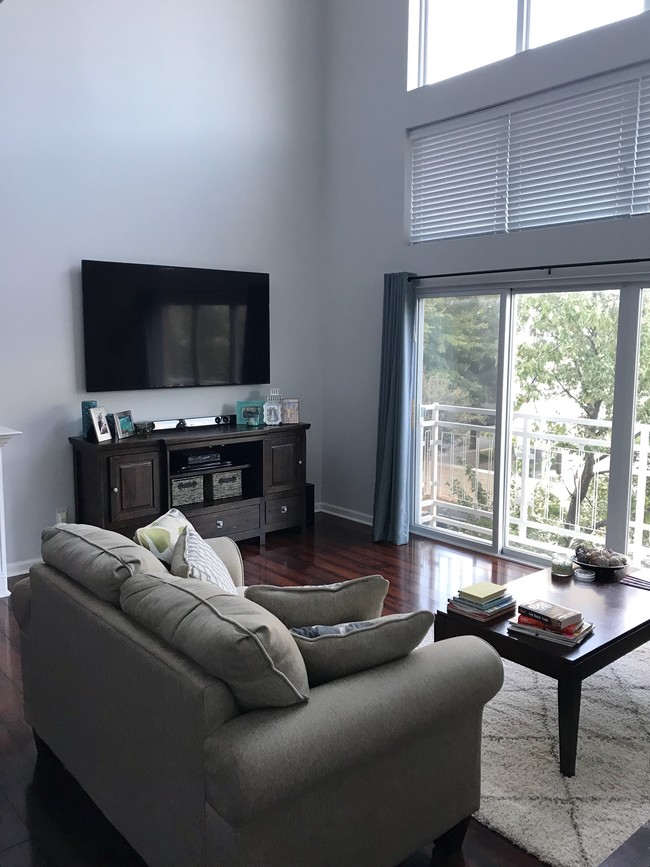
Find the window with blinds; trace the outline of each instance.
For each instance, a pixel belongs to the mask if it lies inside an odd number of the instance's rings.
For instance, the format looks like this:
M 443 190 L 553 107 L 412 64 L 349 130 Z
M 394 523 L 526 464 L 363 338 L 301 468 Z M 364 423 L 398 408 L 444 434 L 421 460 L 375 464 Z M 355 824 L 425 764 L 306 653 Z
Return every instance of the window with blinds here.
M 650 74 L 569 96 L 550 100 L 516 110 L 472 115 L 471 119 L 431 125 L 411 132 L 411 189 L 410 218 L 411 242 L 418 243 L 439 239 L 500 232 L 573 222 L 650 213 Z

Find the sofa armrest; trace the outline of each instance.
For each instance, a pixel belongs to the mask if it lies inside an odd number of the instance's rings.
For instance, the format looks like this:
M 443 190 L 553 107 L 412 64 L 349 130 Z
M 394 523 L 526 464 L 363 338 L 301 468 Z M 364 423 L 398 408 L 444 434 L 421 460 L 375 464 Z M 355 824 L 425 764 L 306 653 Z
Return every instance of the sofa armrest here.
M 236 586 L 243 586 L 244 582 L 244 568 L 240 550 L 236 543 L 228 537 L 216 537 L 205 540 L 212 548 L 225 564 Z
M 499 655 L 483 640 L 469 635 L 422 647 L 404 658 L 312 689 L 308 703 L 290 708 L 256 710 L 229 721 L 206 741 L 206 769 L 208 777 L 208 799 L 213 808 L 230 824 L 242 824 L 288 800 L 295 800 L 335 776 L 343 776 L 354 768 L 377 761 L 382 756 L 393 755 L 415 742 L 440 737 L 440 753 L 474 754 L 479 750 L 483 706 L 499 691 L 503 682 L 503 667 Z
M 31 586 L 29 577 L 25 577 L 18 581 L 12 588 L 10 598 L 10 605 L 20 629 L 26 635 L 30 635 L 31 619 Z

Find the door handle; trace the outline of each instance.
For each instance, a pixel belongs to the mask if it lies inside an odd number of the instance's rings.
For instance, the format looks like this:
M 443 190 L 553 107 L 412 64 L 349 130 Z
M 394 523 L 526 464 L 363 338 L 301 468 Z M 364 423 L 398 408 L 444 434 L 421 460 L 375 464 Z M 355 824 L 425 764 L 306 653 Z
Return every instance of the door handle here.
M 216 523 L 216 528 L 219 529 L 223 529 L 224 525 L 224 521 L 222 520 L 217 520 Z

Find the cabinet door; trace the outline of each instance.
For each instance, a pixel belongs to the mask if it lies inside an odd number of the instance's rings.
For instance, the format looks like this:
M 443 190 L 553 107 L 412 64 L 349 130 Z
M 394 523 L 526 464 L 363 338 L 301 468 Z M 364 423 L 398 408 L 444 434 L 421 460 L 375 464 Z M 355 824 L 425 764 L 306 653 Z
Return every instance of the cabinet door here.
M 109 457 L 109 477 L 110 523 L 118 523 L 137 518 L 157 517 L 160 513 L 161 502 L 160 493 L 160 461 L 158 452 L 134 453 Z
M 265 494 L 275 493 L 297 489 L 303 485 L 305 480 L 305 467 L 304 463 L 305 437 L 301 434 L 290 436 L 269 436 L 265 441 L 264 446 L 265 450 L 264 461 Z

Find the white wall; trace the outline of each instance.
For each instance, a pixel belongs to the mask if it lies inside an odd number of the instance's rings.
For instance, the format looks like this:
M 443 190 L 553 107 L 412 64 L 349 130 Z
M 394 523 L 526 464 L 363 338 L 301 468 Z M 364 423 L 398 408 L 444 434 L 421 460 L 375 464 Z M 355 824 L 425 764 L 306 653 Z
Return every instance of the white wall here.
M 79 265 L 82 258 L 266 271 L 271 274 L 272 384 L 301 399 L 301 416 L 314 425 L 309 433 L 308 479 L 321 482 L 321 374 L 318 276 L 322 233 L 320 201 L 322 156 L 321 5 L 315 0 L 112 0 L 108 3 L 73 0 L 6 0 L 0 6 L 0 172 L 0 424 L 25 432 L 4 449 L 7 551 L 11 575 L 40 554 L 40 529 L 54 522 L 56 507 L 74 508 L 70 436 L 80 434 L 80 401 L 92 395 L 110 411 L 131 409 L 136 419 L 213 415 L 234 410 L 236 400 L 255 395 L 249 388 L 211 388 L 86 395 L 83 384 Z
M 406 92 L 406 3 L 393 0 L 331 0 L 326 38 L 327 94 L 327 140 L 325 186 L 326 227 L 325 264 L 327 308 L 323 314 L 327 340 L 324 402 L 323 487 L 321 499 L 328 510 L 370 521 L 373 499 L 384 272 L 406 270 L 422 274 L 620 258 L 640 258 L 649 255 L 650 217 L 527 231 L 518 234 L 443 241 L 410 247 L 405 241 L 404 212 L 406 128 L 471 111 L 650 58 L 650 13 L 501 61 L 493 65 L 417 91 Z

